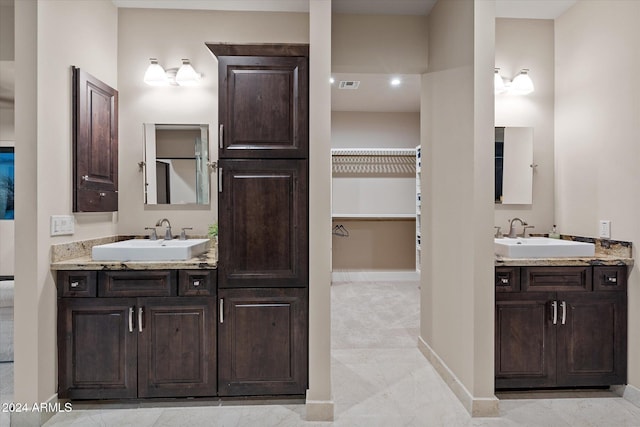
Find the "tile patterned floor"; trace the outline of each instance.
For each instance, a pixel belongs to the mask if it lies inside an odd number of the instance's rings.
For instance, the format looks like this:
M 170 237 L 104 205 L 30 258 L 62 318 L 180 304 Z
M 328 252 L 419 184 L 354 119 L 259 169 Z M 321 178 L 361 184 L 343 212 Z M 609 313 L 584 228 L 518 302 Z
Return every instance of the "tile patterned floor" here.
M 381 283 L 335 283 L 332 288 L 332 373 L 335 404 L 335 419 L 333 423 L 305 422 L 305 405 L 286 402 L 268 405 L 244 404 L 221 404 L 217 401 L 195 401 L 187 404 L 168 401 L 152 404 L 142 403 L 99 405 L 75 404 L 73 412 L 56 414 L 45 426 L 134 426 L 138 427 L 211 426 L 265 427 L 314 426 L 395 427 L 399 426 L 440 427 L 474 426 L 479 427 L 510 427 L 514 426 L 541 427 L 640 427 L 640 408 L 607 391 L 555 394 L 507 394 L 500 402 L 500 418 L 471 419 L 459 402 L 417 349 L 419 303 L 417 282 Z M 13 375 L 5 372 L 0 364 L 2 383 Z

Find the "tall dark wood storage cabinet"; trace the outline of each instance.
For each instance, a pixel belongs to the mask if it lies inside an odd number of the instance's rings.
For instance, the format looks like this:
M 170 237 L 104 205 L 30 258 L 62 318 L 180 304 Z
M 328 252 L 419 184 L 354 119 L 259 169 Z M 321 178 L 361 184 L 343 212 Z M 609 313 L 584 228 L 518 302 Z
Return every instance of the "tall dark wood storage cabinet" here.
M 222 396 L 249 395 L 303 395 L 307 389 L 308 373 L 308 83 L 308 45 L 245 45 L 207 44 L 218 60 L 219 76 L 219 175 L 218 179 L 219 245 L 218 393 Z

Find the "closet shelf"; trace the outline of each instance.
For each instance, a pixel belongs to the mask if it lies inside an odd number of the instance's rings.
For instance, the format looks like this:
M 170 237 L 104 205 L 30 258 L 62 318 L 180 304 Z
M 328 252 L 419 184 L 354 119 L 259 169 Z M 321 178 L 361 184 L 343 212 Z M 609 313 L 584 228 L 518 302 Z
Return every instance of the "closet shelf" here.
M 356 176 L 361 175 L 411 177 L 415 176 L 416 170 L 416 149 L 332 149 L 332 170 L 334 176 Z

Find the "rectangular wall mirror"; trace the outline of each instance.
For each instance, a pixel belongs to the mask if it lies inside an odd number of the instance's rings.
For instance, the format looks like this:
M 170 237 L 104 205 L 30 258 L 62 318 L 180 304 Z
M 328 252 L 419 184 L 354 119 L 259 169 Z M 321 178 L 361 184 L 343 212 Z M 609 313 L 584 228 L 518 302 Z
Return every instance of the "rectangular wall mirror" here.
M 495 204 L 532 204 L 533 167 L 533 128 L 527 127 L 495 127 Z
M 149 205 L 164 204 L 177 205 L 192 204 L 207 205 L 210 201 L 210 177 L 209 168 L 208 125 L 204 124 L 164 124 L 144 123 L 144 189 L 145 203 Z

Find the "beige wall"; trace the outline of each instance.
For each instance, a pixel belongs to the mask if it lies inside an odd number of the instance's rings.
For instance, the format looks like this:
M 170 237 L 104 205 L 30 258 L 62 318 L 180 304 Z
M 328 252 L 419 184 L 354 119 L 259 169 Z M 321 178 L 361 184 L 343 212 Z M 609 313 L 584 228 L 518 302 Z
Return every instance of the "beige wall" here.
M 415 220 L 411 219 L 405 220 L 372 220 L 340 219 L 333 221 L 333 225 L 342 225 L 349 231 L 349 237 L 344 237 L 333 235 L 333 255 L 332 259 L 333 271 L 372 271 L 415 270 L 416 247 L 415 243 L 416 237 Z
M 332 111 L 331 116 L 332 120 L 331 139 L 332 148 L 415 148 L 420 142 L 420 112 L 409 113 Z
M 439 0 L 429 16 L 429 70 L 422 78 L 423 216 L 422 234 L 423 258 L 421 282 L 421 324 L 420 337 L 439 357 L 459 384 L 457 395 L 469 411 L 475 414 L 495 414 L 496 405 L 493 396 L 493 266 L 492 227 L 494 219 L 493 190 L 493 147 L 494 131 L 492 74 L 494 58 L 494 1 L 466 2 Z
M 524 96 L 516 96 L 505 94 L 495 96 L 495 126 L 533 127 L 533 149 L 534 163 L 538 165 L 533 174 L 533 202 L 529 205 L 495 205 L 495 225 L 502 227 L 502 231 L 508 230 L 508 220 L 515 217 L 520 217 L 536 228 L 532 232 L 547 233 L 553 225 L 554 197 L 554 30 L 554 20 L 526 19 L 496 19 L 495 50 L 495 66 L 500 68 L 501 76 L 511 79 L 523 68 L 528 68 L 536 90 L 531 94 Z
M 176 229 L 193 226 L 193 234 L 206 234 L 208 225 L 217 220 L 217 199 L 213 190 L 211 205 L 198 207 L 144 206 L 143 201 L 143 177 L 136 164 L 143 159 L 143 123 L 182 123 L 209 124 L 211 161 L 217 160 L 218 96 L 218 81 L 217 62 L 204 42 L 255 43 L 309 43 L 309 15 L 298 13 L 230 12 L 184 10 L 138 9 L 123 8 L 119 10 L 118 31 L 118 72 L 120 103 L 120 207 L 118 229 L 119 234 L 142 234 L 145 226 L 151 226 L 160 218 L 168 218 Z M 196 71 L 204 75 L 200 85 L 195 87 L 154 87 L 146 85 L 142 79 L 152 56 L 166 69 L 180 66 L 182 58 L 189 58 Z M 211 176 L 211 187 L 214 191 L 218 182 L 214 172 Z
M 370 73 L 386 73 L 422 74 L 426 69 L 427 59 L 427 37 L 426 16 L 378 15 L 333 14 L 332 19 L 332 72 L 341 73 L 355 72 Z
M 611 231 L 613 239 L 632 241 L 636 250 L 640 244 L 640 192 L 640 119 L 640 84 L 638 78 L 640 63 L 640 2 L 634 1 L 593 1 L 579 2 L 556 20 L 555 36 L 556 88 L 555 152 L 556 162 L 556 219 L 560 229 L 568 234 L 598 236 L 598 219 L 612 220 Z M 640 388 L 640 270 L 636 261 L 628 285 L 629 298 L 628 315 L 629 356 L 628 383 Z
M 56 293 L 52 275 L 49 269 L 49 250 L 51 244 L 115 234 L 115 225 L 111 214 L 76 214 L 76 233 L 72 236 L 49 237 L 49 216 L 55 214 L 71 214 L 72 200 L 71 65 L 76 65 L 117 89 L 117 10 L 109 0 L 77 1 L 60 1 L 18 2 L 16 6 L 16 91 L 16 133 L 17 166 L 16 191 L 21 197 L 16 199 L 17 207 L 16 234 L 20 235 L 20 244 L 16 246 L 15 347 L 15 402 L 45 402 L 56 393 Z M 21 414 L 32 420 L 40 414 Z
M 310 12 L 310 24 L 309 33 L 311 49 L 310 60 L 310 111 L 309 130 L 310 134 L 309 165 L 309 226 L 309 302 L 309 386 L 307 397 L 306 414 L 307 420 L 328 421 L 333 420 L 334 409 L 331 385 L 331 241 L 330 231 L 331 223 L 331 90 L 329 82 L 331 71 L 331 0 L 309 0 Z
M 0 61 L 14 61 L 14 0 L 0 0 Z

